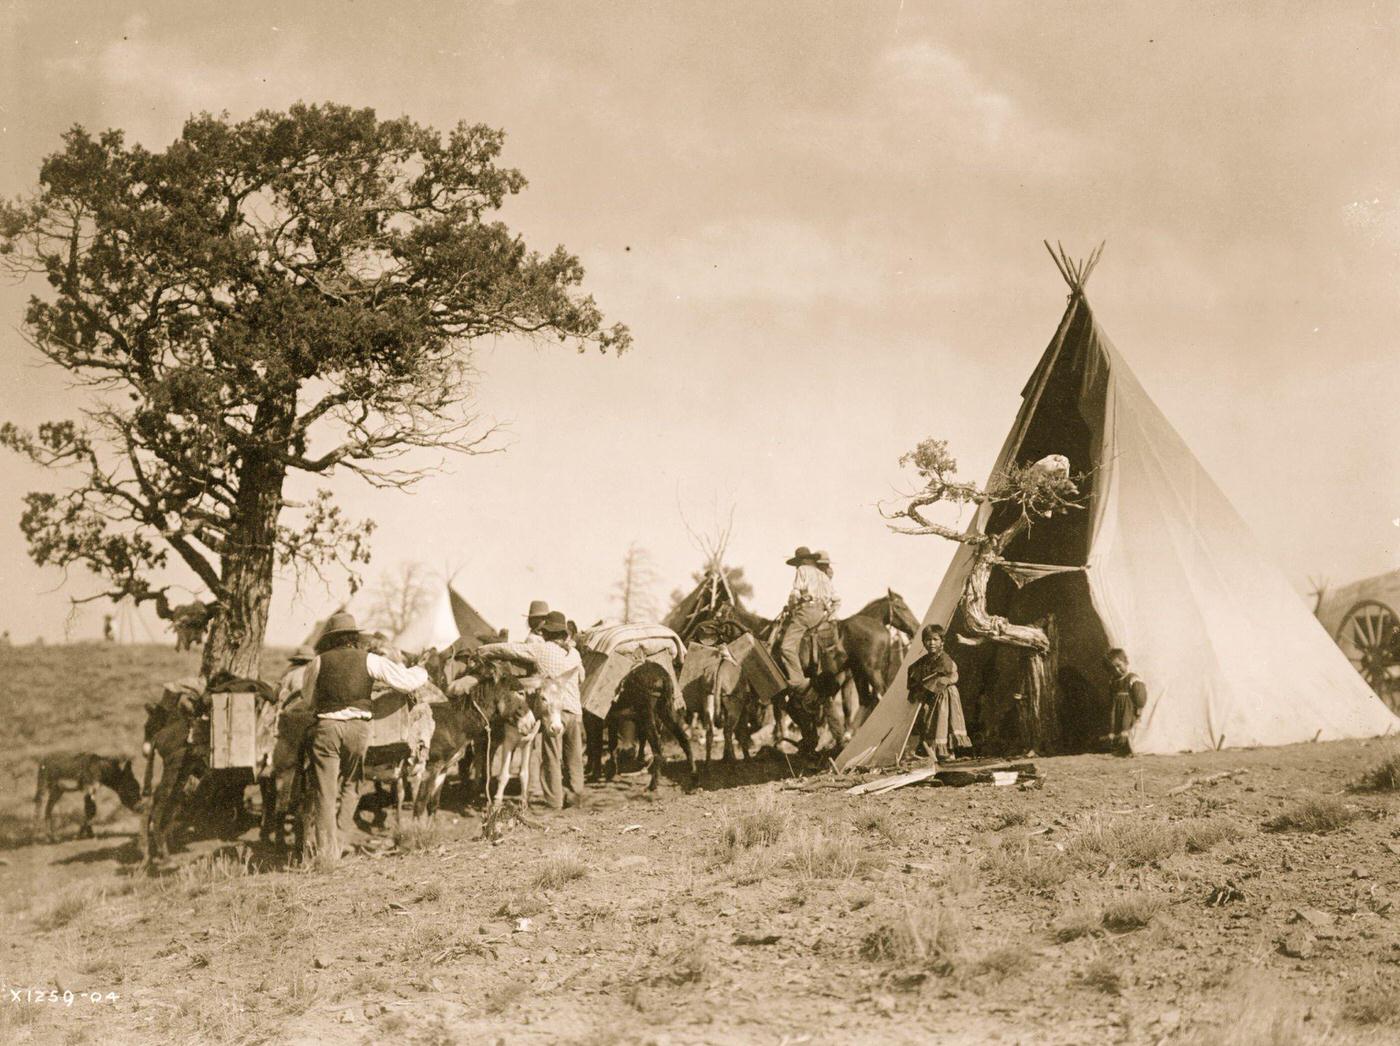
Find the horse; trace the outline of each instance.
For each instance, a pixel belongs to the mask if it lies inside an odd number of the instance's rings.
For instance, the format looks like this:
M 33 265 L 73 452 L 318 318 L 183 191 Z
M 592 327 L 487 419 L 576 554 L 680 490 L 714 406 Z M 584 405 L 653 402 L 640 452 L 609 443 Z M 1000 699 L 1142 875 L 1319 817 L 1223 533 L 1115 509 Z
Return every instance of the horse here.
M 889 589 L 884 596 L 871 601 L 850 617 L 834 621 L 845 661 L 836 671 L 812 671 L 804 689 L 785 692 L 773 701 L 775 745 L 782 739 L 782 715 L 789 714 L 800 730 L 799 750 L 809 755 L 815 754 L 821 725 L 827 725 L 833 747 L 841 747 L 894 679 L 909 643 L 920 624 L 903 598 Z M 767 637 L 774 657 L 778 659 L 779 633 L 774 622 Z
M 919 622 L 903 598 L 890 589 L 886 595 L 870 602 L 855 614 L 838 622 L 839 635 L 847 656 L 847 664 L 842 681 L 840 706 L 828 709 L 827 724 L 834 740 L 844 744 L 872 709 L 895 678 L 908 647 L 919 627 Z

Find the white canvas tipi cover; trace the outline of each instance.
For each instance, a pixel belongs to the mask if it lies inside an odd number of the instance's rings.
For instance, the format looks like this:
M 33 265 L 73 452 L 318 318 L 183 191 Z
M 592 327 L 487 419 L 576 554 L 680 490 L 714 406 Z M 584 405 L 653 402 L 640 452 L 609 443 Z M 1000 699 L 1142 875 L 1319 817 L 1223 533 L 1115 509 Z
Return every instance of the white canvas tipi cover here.
M 1088 511 L 1088 555 L 1082 562 L 1092 607 L 1109 645 L 1124 648 L 1149 690 L 1149 700 L 1129 740 L 1135 753 L 1165 753 L 1376 736 L 1400 729 L 1400 722 L 1362 680 L 1277 569 L 1266 559 L 1245 524 L 1136 379 L 1124 360 L 1096 324 L 1078 281 L 1070 280 L 1074 292 L 1060 327 L 1023 393 L 1023 405 L 995 467 L 1034 459 L 1024 444 L 1033 424 L 1041 433 L 1061 422 L 1046 412 L 1068 411 L 1078 415 L 1069 422 L 1088 430 L 1088 461 L 1071 461 L 1076 472 L 1096 469 Z M 892 765 L 902 756 L 916 710 L 907 700 L 906 668 L 922 650 L 916 640 L 893 685 L 838 758 L 838 767 Z M 962 597 L 971 555 L 960 545 L 923 621 L 948 626 Z M 972 526 L 984 529 L 991 510 L 983 505 Z M 1053 378 L 1059 393 L 1055 405 L 1044 395 Z
M 406 652 L 415 652 L 432 648 L 441 649 L 454 643 L 461 637 L 469 647 L 479 645 L 483 636 L 494 634 L 493 630 L 480 616 L 449 584 L 445 584 L 421 613 L 396 640 L 397 645 Z

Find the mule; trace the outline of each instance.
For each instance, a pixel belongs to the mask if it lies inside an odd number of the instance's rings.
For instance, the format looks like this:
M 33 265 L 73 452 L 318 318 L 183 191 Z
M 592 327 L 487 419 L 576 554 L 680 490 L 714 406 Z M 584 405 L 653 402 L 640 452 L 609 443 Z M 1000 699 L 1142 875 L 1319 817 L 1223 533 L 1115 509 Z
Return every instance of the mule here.
M 650 746 L 652 753 L 648 791 L 657 791 L 663 760 L 662 740 L 658 723 L 662 723 L 676 739 L 686 758 L 691 787 L 698 785 L 698 770 L 691 741 L 676 713 L 675 686 L 665 667 L 652 661 L 643 661 L 627 674 L 620 685 L 618 695 L 605 720 L 611 764 L 614 773 L 617 766 L 617 741 L 624 721 L 631 719 L 635 725 L 640 750 L 643 743 Z
M 60 798 L 68 791 L 83 792 L 84 812 L 77 839 L 93 838 L 92 821 L 96 814 L 96 795 L 100 787 L 106 787 L 115 792 L 123 805 L 136 812 L 141 804 L 141 787 L 134 774 L 131 759 L 68 751 L 52 753 L 42 759 L 39 764 L 34 802 L 34 831 L 37 838 L 41 822 L 46 822 L 48 841 L 55 842 L 53 810 Z

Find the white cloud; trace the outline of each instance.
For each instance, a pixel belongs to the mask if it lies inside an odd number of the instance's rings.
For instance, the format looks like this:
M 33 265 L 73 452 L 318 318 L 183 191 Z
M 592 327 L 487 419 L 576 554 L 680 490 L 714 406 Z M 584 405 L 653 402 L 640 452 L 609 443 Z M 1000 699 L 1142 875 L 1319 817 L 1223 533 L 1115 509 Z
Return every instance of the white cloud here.
M 107 122 L 125 129 L 130 139 L 154 148 L 176 138 L 185 119 L 194 112 L 227 112 L 243 117 L 260 108 L 284 106 L 296 100 L 316 101 L 328 97 L 344 98 L 348 86 L 312 60 L 305 47 L 271 26 L 264 46 L 256 51 L 203 50 L 187 41 L 162 40 L 143 14 L 127 18 L 118 37 L 103 45 L 95 54 L 46 61 L 45 72 L 50 78 L 83 78 L 94 82 L 103 100 Z

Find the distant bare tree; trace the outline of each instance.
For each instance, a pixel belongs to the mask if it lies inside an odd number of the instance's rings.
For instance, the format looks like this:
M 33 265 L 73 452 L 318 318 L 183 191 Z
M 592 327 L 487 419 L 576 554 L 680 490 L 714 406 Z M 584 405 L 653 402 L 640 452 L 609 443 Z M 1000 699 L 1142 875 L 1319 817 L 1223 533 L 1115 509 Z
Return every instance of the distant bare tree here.
M 624 558 L 622 578 L 615 587 L 614 599 L 621 605 L 621 619 L 623 623 L 652 622 L 657 618 L 657 603 L 653 592 L 657 577 L 649 553 L 634 542 L 628 548 Z
M 433 580 L 428 570 L 421 563 L 401 563 L 396 571 L 382 573 L 374 594 L 374 601 L 370 609 L 369 618 L 372 625 L 396 641 L 426 609 L 432 597 Z

